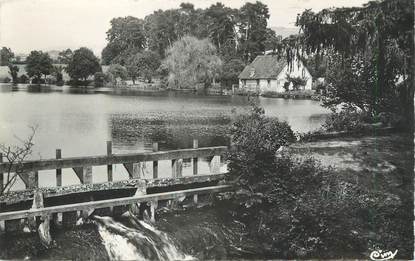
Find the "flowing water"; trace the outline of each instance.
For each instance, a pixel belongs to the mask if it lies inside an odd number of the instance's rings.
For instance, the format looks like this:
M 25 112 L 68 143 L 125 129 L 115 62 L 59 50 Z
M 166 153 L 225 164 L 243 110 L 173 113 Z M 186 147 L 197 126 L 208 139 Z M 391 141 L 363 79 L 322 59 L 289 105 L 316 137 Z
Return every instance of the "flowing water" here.
M 239 96 L 205 96 L 189 94 L 166 93 L 162 95 L 139 95 L 135 92 L 94 90 L 75 90 L 68 87 L 14 87 L 3 84 L 0 88 L 0 143 L 13 145 L 20 141 L 15 137 L 25 138 L 30 132 L 29 126 L 37 126 L 31 159 L 55 158 L 55 149 L 62 149 L 62 157 L 95 155 L 106 153 L 106 140 L 113 140 L 113 153 L 119 153 L 151 151 L 153 142 L 158 142 L 160 150 L 191 148 L 193 139 L 199 139 L 199 147 L 225 145 L 229 144 L 228 130 L 231 123 L 238 113 L 242 113 L 249 109 L 248 98 Z M 36 234 L 0 236 L 0 258 L 22 258 L 29 257 L 50 259 L 141 260 L 226 259 L 251 256 L 257 256 L 255 243 L 244 237 L 244 228 L 239 224 L 232 221 L 220 219 L 215 209 L 200 209 L 177 214 L 170 214 L 160 219 L 154 226 L 130 216 L 117 220 L 107 217 L 96 217 L 93 224 L 87 224 L 72 230 L 54 232 L 57 247 L 45 250 L 36 239 Z M 266 115 L 287 121 L 295 131 L 304 132 L 319 128 L 328 112 L 315 101 L 259 98 L 260 105 L 264 107 Z M 39 174 L 39 186 L 55 186 L 55 171 L 45 171 Z M 106 167 L 93 167 L 93 182 L 105 182 Z M 72 171 L 63 169 L 63 186 L 80 182 Z M 115 165 L 114 180 L 128 179 L 128 175 L 123 167 Z M 170 175 L 171 162 L 159 162 L 160 177 Z M 199 165 L 199 173 L 210 171 L 207 162 L 202 159 Z M 192 167 L 190 162 L 184 161 L 184 175 L 191 175 Z M 145 177 L 151 177 L 151 167 L 146 170 Z M 13 189 L 19 189 L 24 186 L 20 181 Z M 222 171 L 227 167 L 223 163 Z
M 165 233 L 158 230 L 149 223 L 139 220 L 133 216 L 129 216 L 129 223 L 131 227 L 128 227 L 119 222 L 109 217 L 103 217 L 95 216 L 98 226 L 98 230 L 110 258 L 114 260 L 192 260 L 194 258 L 180 251 L 171 238 Z

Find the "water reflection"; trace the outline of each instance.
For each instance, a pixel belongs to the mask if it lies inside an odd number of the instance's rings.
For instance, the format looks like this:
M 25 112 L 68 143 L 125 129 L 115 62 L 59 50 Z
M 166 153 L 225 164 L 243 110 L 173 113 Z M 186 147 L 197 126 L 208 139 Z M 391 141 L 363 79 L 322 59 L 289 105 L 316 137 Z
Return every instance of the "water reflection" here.
M 139 92 L 107 89 L 78 89 L 69 87 L 16 85 L 0 85 L 0 143 L 16 144 L 15 135 L 24 138 L 31 132 L 28 126 L 40 126 L 34 140 L 35 145 L 31 159 L 55 158 L 55 149 L 61 149 L 63 157 L 98 155 L 106 153 L 106 140 L 113 140 L 113 153 L 123 153 L 152 150 L 152 142 L 158 142 L 160 150 L 187 148 L 192 147 L 192 139 L 199 139 L 199 147 L 225 145 L 229 145 L 228 129 L 236 114 L 245 112 L 249 107 L 247 97 L 235 96 L 203 96 L 190 93 L 182 94 L 168 92 L 155 96 L 149 93 L 144 96 Z M 303 132 L 319 128 L 328 111 L 320 106 L 318 102 L 309 100 L 292 100 L 260 98 L 260 103 L 264 108 L 267 115 L 288 121 L 294 130 Z M 73 184 L 79 182 L 71 170 L 64 171 L 64 184 Z M 49 175 L 40 175 L 42 185 L 54 185 L 54 172 L 50 171 Z M 105 167 L 101 168 L 94 168 L 94 181 L 104 181 Z M 118 167 L 114 178 L 119 179 L 128 178 L 122 167 Z M 207 164 L 200 163 L 200 167 L 208 169 Z M 166 163 L 166 172 L 172 165 Z
M 123 114 L 119 115 L 111 115 L 111 135 L 114 145 L 121 151 L 129 151 L 133 145 L 138 150 L 143 149 L 149 151 L 152 149 L 152 143 L 157 142 L 160 150 L 164 150 L 186 148 L 191 148 L 193 139 L 198 139 L 200 147 L 209 146 L 229 145 L 228 133 L 229 129 L 230 117 L 220 116 L 222 117 L 206 117 L 202 118 L 188 117 L 181 115 L 172 116 L 168 113 L 161 113 L 155 118 L 143 118 L 131 115 Z

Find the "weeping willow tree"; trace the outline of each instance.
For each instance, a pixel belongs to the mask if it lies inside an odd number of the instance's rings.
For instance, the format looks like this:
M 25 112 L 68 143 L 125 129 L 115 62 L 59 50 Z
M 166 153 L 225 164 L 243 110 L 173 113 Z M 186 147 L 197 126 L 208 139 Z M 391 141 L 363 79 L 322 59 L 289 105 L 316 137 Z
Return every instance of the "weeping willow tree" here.
M 413 130 L 413 84 L 414 58 L 413 54 L 414 24 L 413 0 L 388 0 L 386 1 L 373 1 L 366 4 L 362 7 L 325 9 L 317 13 L 306 9 L 302 14 L 298 15 L 296 25 L 300 27 L 301 36 L 297 38 L 297 46 L 300 46 L 302 55 L 320 54 L 328 57 L 328 71 L 326 77 L 328 85 L 328 90 L 324 100 L 324 105 L 331 107 L 342 104 L 358 107 L 376 119 L 382 112 L 402 116 L 405 125 L 409 130 Z
M 215 81 L 215 77 L 219 76 L 222 64 L 222 60 L 217 55 L 216 47 L 207 39 L 200 39 L 190 36 L 185 36 L 174 43 L 166 52 L 167 56 L 163 62 L 164 67 L 168 68 L 169 74 L 168 80 L 170 87 L 185 89 L 194 89 L 197 84 L 204 83 L 206 87 L 211 81 Z

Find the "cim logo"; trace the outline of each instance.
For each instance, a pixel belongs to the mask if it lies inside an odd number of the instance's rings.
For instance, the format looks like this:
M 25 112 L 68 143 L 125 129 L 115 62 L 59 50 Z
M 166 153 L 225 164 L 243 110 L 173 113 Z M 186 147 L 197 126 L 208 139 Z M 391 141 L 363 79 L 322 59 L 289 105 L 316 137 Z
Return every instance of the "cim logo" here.
M 386 260 L 393 259 L 397 253 L 398 251 L 399 250 L 395 250 L 395 252 L 389 251 L 378 250 L 371 252 L 370 257 L 371 260 Z

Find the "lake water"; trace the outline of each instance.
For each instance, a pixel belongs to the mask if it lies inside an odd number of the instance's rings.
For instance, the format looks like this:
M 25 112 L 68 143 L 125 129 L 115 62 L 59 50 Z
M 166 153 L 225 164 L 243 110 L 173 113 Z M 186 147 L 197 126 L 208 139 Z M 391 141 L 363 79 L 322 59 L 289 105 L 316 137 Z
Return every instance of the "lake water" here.
M 110 92 L 90 90 L 78 90 L 67 87 L 19 87 L 4 84 L 0 86 L 0 143 L 12 145 L 20 142 L 16 137 L 25 138 L 31 133 L 30 126 L 37 126 L 31 159 L 53 158 L 57 148 L 62 149 L 62 157 L 97 155 L 106 154 L 106 140 L 113 140 L 113 153 L 152 151 L 152 142 L 158 142 L 160 150 L 191 148 L 193 139 L 199 139 L 199 147 L 223 145 L 229 145 L 228 128 L 237 114 L 246 112 L 249 108 L 248 98 L 240 96 L 203 96 L 192 94 L 167 93 L 163 95 L 142 95 L 129 91 Z M 267 98 L 259 98 L 260 105 L 264 107 L 266 115 L 287 121 L 295 131 L 304 132 L 319 128 L 328 112 L 316 101 Z M 39 177 L 40 186 L 55 186 L 55 171 L 47 171 Z M 71 169 L 63 170 L 63 185 L 80 183 Z M 94 167 L 93 182 L 104 182 L 106 178 L 106 167 Z M 128 175 L 122 166 L 115 165 L 114 180 L 128 179 Z M 170 162 L 159 162 L 160 177 L 169 176 Z M 191 175 L 191 163 L 187 160 L 184 164 L 184 175 Z M 201 160 L 199 173 L 204 173 L 209 170 L 207 162 Z M 23 188 L 20 180 L 14 188 Z

